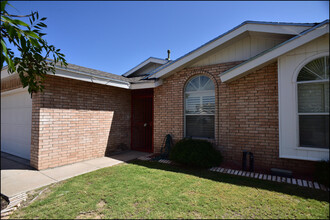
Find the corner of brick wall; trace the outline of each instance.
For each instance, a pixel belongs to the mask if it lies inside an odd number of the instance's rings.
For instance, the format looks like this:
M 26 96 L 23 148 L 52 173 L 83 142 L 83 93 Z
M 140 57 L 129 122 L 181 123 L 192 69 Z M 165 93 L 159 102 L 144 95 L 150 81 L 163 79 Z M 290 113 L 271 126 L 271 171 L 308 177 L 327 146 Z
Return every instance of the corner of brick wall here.
M 105 156 L 106 153 L 116 150 L 117 147 L 122 144 L 129 146 L 130 142 L 130 113 L 131 109 L 130 102 L 130 91 L 123 89 L 54 76 L 47 76 L 45 83 L 45 88 L 43 92 L 33 95 L 32 102 L 32 114 L 33 120 L 32 127 L 31 150 L 31 165 L 39 170 L 73 163 L 94 158 Z
M 34 93 L 32 96 L 32 114 L 31 133 L 31 138 L 30 157 L 30 165 L 35 168 L 39 170 L 40 169 L 39 158 L 39 138 L 40 110 L 42 95 L 40 92 L 38 93 Z

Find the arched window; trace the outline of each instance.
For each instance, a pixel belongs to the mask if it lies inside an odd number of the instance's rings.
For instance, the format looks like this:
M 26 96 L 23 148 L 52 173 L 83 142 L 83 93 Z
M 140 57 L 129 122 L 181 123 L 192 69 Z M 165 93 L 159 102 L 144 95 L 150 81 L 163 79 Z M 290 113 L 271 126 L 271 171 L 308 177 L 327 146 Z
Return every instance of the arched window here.
M 213 81 L 209 78 L 205 76 L 201 75 L 193 78 L 187 83 L 185 90 L 185 136 L 188 137 L 211 138 L 212 139 L 214 138 L 215 110 L 215 90 Z
M 306 64 L 300 71 L 297 78 L 298 98 L 299 134 L 299 147 L 324 148 L 329 148 L 329 56 L 325 56 L 314 60 Z

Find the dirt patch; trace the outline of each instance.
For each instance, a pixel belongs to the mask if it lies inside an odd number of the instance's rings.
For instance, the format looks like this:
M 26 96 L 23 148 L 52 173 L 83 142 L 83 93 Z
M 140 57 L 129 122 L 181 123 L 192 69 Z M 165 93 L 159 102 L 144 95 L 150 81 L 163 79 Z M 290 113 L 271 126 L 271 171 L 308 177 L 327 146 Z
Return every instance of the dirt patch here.
M 5 209 L 8 205 L 9 203 L 8 198 L 4 196 L 1 194 L 1 210 Z
M 102 199 L 97 205 L 98 210 L 99 209 L 103 209 L 104 207 L 107 203 Z
M 76 219 L 103 219 L 104 217 L 104 215 L 100 213 L 105 207 L 107 203 L 106 202 L 105 200 L 101 199 L 99 203 L 97 205 L 96 203 L 97 210 L 90 211 L 86 212 L 81 212 L 77 217 L 76 215 Z
M 104 215 L 93 211 L 88 212 L 81 213 L 75 218 L 78 219 L 100 219 L 104 218 Z

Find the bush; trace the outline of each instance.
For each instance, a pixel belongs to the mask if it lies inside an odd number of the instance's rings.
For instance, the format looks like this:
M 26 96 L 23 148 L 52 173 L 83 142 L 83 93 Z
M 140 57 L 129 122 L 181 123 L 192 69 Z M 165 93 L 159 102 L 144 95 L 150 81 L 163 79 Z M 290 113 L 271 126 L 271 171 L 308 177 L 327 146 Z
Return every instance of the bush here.
M 327 186 L 328 188 L 329 186 L 329 177 L 330 179 L 329 172 L 330 172 L 329 165 L 329 160 L 327 161 L 320 161 L 316 163 L 315 172 L 315 178 L 318 182 Z
M 222 161 L 222 156 L 220 152 L 213 148 L 212 144 L 205 140 L 183 139 L 176 143 L 170 153 L 170 159 L 176 162 L 187 165 L 197 167 L 203 168 L 207 168 L 220 165 Z

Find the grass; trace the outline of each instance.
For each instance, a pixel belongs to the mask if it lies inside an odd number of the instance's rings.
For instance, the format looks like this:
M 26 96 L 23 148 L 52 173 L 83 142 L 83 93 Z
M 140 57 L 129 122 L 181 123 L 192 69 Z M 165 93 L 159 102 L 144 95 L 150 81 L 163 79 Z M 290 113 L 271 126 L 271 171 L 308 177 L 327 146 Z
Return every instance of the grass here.
M 78 218 L 158 218 L 240 218 L 296 218 L 329 219 L 329 196 L 327 192 L 286 184 L 216 173 L 204 170 L 182 168 L 155 162 L 135 161 L 129 164 L 124 164 L 102 169 L 69 179 L 53 186 L 43 195 L 31 204 L 16 211 L 10 218 L 38 219 L 61 218 L 71 219 Z

